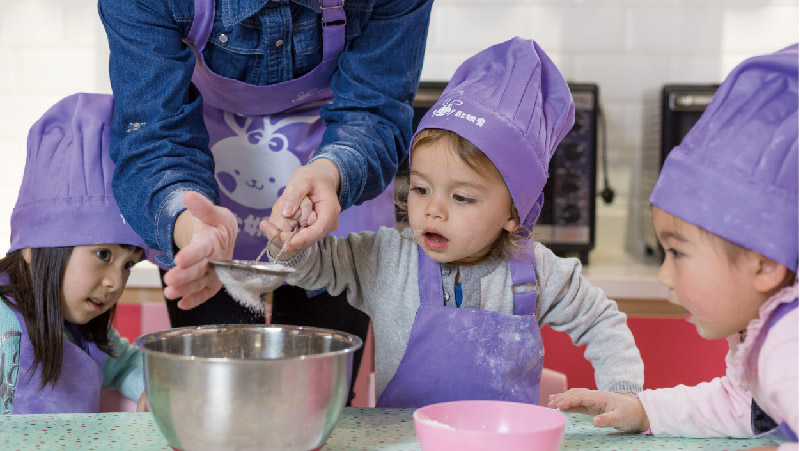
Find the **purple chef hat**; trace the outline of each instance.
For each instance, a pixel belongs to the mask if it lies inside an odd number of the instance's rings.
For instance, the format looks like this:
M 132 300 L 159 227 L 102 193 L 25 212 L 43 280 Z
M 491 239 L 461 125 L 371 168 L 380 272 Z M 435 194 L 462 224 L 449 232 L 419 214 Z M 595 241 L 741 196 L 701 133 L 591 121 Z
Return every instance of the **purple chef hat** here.
M 535 41 L 515 37 L 508 41 L 489 47 L 463 62 L 458 68 L 437 102 L 420 120 L 417 133 L 430 127 L 449 130 L 467 139 L 487 155 L 502 174 L 524 225 L 532 226 L 538 217 L 543 203 L 542 191 L 548 177 L 549 162 L 559 143 L 574 124 L 574 103 L 567 83 L 555 65 Z
M 11 216 L 11 245 L 9 253 L 24 248 L 38 248 L 101 244 L 129 244 L 144 248 L 144 243 L 123 219 L 112 194 L 111 183 L 114 166 L 108 154 L 109 135 L 114 97 L 107 95 L 78 93 L 61 100 L 48 110 L 30 129 L 26 163 L 16 205 Z
M 671 214 L 723 238 L 759 253 L 796 271 L 798 260 L 798 48 L 796 44 L 775 53 L 749 58 L 737 66 L 722 83 L 705 112 L 679 145 L 669 153 L 650 199 L 651 203 Z

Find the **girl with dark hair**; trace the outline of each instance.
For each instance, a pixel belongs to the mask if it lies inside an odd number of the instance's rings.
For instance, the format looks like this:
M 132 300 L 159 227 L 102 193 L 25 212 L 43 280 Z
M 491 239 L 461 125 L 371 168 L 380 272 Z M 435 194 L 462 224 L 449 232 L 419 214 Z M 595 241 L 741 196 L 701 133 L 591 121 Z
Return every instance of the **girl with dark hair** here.
M 108 154 L 108 129 L 114 101 L 109 95 L 77 94 L 58 102 L 32 127 L 29 134 L 27 161 L 17 202 L 11 217 L 11 246 L 6 257 L 0 260 L 0 398 L 0 413 L 10 414 L 95 412 L 99 410 L 100 388 L 106 387 L 118 390 L 127 398 L 138 401 L 137 410 L 147 410 L 141 354 L 111 327 L 111 321 L 133 265 L 144 257 L 144 243 L 123 220 L 111 192 L 110 182 L 114 167 Z

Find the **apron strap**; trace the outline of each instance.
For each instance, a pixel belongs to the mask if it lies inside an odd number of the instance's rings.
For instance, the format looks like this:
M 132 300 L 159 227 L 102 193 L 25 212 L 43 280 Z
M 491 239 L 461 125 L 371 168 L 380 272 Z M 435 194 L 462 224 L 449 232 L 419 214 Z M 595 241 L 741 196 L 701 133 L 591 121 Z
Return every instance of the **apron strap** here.
M 344 50 L 345 38 L 344 28 L 346 24 L 346 15 L 344 9 L 344 0 L 320 0 L 320 4 L 322 11 L 323 45 L 322 61 L 337 57 Z
M 509 260 L 509 266 L 511 271 L 514 294 L 514 311 L 515 315 L 535 315 L 537 300 L 537 282 L 535 270 L 535 262 L 532 248 L 523 258 Z
M 441 268 L 439 263 L 434 261 L 426 254 L 422 248 L 418 246 L 418 280 L 420 299 L 420 305 L 436 305 L 440 306 L 444 304 L 444 294 L 442 284 Z
M 194 18 L 189 32 L 184 41 L 196 48 L 199 54 L 203 51 L 208 40 L 212 29 L 215 15 L 215 0 L 194 0 Z

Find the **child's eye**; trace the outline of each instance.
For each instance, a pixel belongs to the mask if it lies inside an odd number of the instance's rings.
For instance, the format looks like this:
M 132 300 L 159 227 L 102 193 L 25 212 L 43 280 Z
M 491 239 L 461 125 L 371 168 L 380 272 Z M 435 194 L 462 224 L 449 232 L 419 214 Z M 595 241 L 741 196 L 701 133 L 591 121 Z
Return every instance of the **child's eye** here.
M 459 203 L 470 204 L 474 202 L 474 199 L 463 196 L 462 195 L 454 194 L 453 197 L 454 200 Z
M 410 187 L 410 192 L 412 192 L 423 195 L 428 193 L 429 191 L 427 188 L 419 186 L 414 186 Z
M 671 248 L 668 249 L 666 249 L 666 252 L 672 254 L 674 258 L 678 258 L 684 255 L 678 250 Z
M 126 263 L 125 268 L 127 270 L 131 270 L 132 268 L 136 263 L 137 262 L 130 261 Z
M 109 261 L 111 257 L 111 253 L 110 250 L 106 249 L 101 249 L 96 251 L 96 253 L 97 257 L 103 261 Z

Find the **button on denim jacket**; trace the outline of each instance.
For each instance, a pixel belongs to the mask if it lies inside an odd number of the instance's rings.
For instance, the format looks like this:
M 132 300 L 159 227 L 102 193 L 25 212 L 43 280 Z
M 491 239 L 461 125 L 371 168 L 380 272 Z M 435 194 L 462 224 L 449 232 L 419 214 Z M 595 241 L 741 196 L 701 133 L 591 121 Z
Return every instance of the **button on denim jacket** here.
M 191 49 L 181 40 L 188 35 L 195 14 L 192 0 L 98 0 L 99 13 L 107 34 L 110 49 L 109 72 L 116 103 L 110 141 L 111 155 L 116 165 L 112 188 L 124 217 L 149 246 L 165 252 L 169 263 L 174 255 L 173 229 L 176 216 L 184 210 L 181 193 L 192 189 L 219 203 L 207 133 L 203 121 L 201 96 L 191 82 L 195 61 Z M 346 43 L 331 81 L 335 99 L 320 112 L 328 128 L 312 160 L 324 156 L 337 164 L 341 175 L 340 202 L 343 209 L 378 196 L 392 180 L 400 162 L 406 157 L 411 136 L 412 102 L 421 72 L 432 0 L 345 0 L 346 24 Z M 255 85 L 269 85 L 300 77 L 320 64 L 322 53 L 321 10 L 317 0 L 217 0 L 215 22 L 203 54 L 209 67 L 217 74 Z

